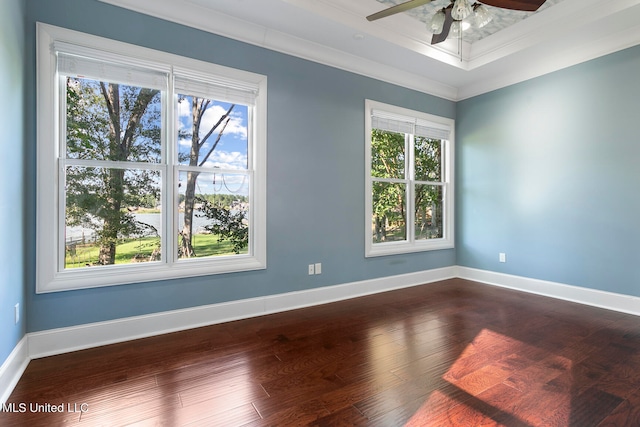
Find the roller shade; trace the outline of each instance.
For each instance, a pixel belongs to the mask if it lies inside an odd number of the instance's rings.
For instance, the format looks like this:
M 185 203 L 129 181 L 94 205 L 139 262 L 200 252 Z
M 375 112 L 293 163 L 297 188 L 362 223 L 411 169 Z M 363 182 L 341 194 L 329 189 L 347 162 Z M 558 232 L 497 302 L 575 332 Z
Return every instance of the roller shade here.
M 124 84 L 128 85 L 160 90 L 166 90 L 168 83 L 168 73 L 161 71 L 146 68 L 128 64 L 92 59 L 77 55 L 64 52 L 57 52 L 57 71 L 62 75 L 73 77 L 92 79 L 112 83 Z
M 377 129 L 392 132 L 412 134 L 418 136 L 434 139 L 448 140 L 450 136 L 450 130 L 449 126 L 442 124 L 428 121 L 417 118 L 405 116 L 374 109 L 371 115 L 371 125 L 373 129 Z
M 232 80 L 214 79 L 208 76 L 188 76 L 176 74 L 174 80 L 174 89 L 176 93 L 183 95 L 188 95 L 201 97 L 214 100 L 251 106 L 255 105 L 258 91 L 257 87 Z

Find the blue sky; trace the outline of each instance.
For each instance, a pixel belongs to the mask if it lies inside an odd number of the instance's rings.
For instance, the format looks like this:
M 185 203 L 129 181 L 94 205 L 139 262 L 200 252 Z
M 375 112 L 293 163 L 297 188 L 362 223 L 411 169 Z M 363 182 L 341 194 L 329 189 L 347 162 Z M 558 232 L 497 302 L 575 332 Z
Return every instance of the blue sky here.
M 225 169 L 247 170 L 248 134 L 247 124 L 248 116 L 248 107 L 237 104 L 231 114 L 231 119 L 224 132 L 219 144 L 203 166 Z M 222 102 L 214 102 L 209 107 L 203 117 L 200 129 L 200 136 L 203 137 L 228 109 L 230 104 Z M 179 130 L 190 130 L 192 125 L 191 114 L 191 98 L 189 97 L 178 104 L 178 122 Z M 188 154 L 192 145 L 190 140 L 180 139 L 178 143 L 179 154 Z M 217 131 L 209 139 L 201 151 L 201 158 L 206 154 L 217 137 Z

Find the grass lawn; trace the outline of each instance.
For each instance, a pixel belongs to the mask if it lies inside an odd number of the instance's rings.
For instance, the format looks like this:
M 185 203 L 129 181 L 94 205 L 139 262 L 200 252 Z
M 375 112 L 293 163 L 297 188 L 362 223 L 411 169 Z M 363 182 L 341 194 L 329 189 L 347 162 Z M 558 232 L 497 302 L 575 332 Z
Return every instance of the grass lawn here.
M 143 262 L 148 260 L 155 248 L 159 246 L 161 240 L 157 237 L 143 237 L 145 238 L 123 240 L 116 248 L 116 264 L 126 264 L 136 262 Z M 219 255 L 233 255 L 233 246 L 231 242 L 227 241 L 219 241 L 218 236 L 213 234 L 196 234 L 194 237 L 194 250 L 198 258 L 203 257 Z M 98 262 L 99 248 L 97 245 L 86 244 L 88 245 L 77 245 L 74 257 L 67 251 L 65 259 L 65 268 L 71 268 L 84 267 L 88 264 L 94 264 Z M 246 249 L 240 253 L 248 253 Z

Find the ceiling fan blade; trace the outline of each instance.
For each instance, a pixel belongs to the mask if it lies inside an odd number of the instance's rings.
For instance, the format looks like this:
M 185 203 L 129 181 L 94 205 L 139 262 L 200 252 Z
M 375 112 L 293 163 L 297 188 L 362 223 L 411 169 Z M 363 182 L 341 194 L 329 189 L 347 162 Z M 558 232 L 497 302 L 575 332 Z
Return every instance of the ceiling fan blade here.
M 433 34 L 432 38 L 431 45 L 434 45 L 442 42 L 446 40 L 448 36 L 453 22 L 452 11 L 452 7 L 448 7 L 444 9 L 445 16 L 445 20 L 443 26 L 443 30 L 438 34 Z
M 480 0 L 480 2 L 485 4 L 491 6 L 507 9 L 523 11 L 535 11 L 544 4 L 546 0 Z
M 369 21 L 373 21 L 379 19 L 409 10 L 423 5 L 428 3 L 433 0 L 412 0 L 393 6 L 389 8 L 365 17 Z

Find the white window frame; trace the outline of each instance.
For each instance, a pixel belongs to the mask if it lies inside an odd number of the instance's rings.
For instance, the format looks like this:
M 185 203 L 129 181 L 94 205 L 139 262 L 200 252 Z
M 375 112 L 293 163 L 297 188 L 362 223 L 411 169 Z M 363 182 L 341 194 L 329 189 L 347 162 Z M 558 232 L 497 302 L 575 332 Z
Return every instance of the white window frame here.
M 372 257 L 415 252 L 454 248 L 454 162 L 455 120 L 367 99 L 365 103 L 365 219 L 365 257 Z M 444 191 L 443 210 L 443 238 L 416 240 L 414 230 L 413 205 L 414 201 L 413 192 L 415 180 L 413 174 L 413 149 L 406 153 L 407 164 L 404 171 L 408 174 L 402 180 L 405 184 L 407 189 L 406 193 L 407 219 L 406 230 L 407 240 L 374 243 L 371 234 L 371 220 L 373 209 L 372 190 L 374 180 L 371 173 L 372 118 L 375 111 L 387 114 L 391 117 L 397 117 L 418 123 L 426 123 L 436 128 L 448 131 L 449 137 L 443 140 L 443 150 L 444 163 L 441 185 Z
M 99 37 L 45 24 L 37 23 L 37 208 L 36 293 L 42 293 L 153 281 L 261 269 L 266 269 L 266 136 L 267 80 L 266 76 L 239 70 Z M 165 230 L 162 248 L 162 258 L 160 262 L 102 266 L 97 268 L 63 269 L 59 261 L 64 249 L 60 236 L 64 235 L 64 206 L 60 207 L 63 193 L 58 181 L 61 134 L 65 119 L 60 112 L 56 55 L 56 46 L 62 46 L 107 61 L 111 58 L 131 64 L 169 72 L 168 96 L 162 101 L 172 103 L 174 69 L 198 76 L 207 76 L 217 82 L 236 82 L 256 89 L 255 112 L 252 117 L 248 154 L 251 179 L 250 192 L 250 218 L 248 254 L 176 260 L 175 245 L 169 236 L 177 236 L 177 218 L 172 220 L 173 205 L 178 193 L 174 177 L 178 169 L 174 151 L 175 109 L 167 105 L 167 115 L 163 122 L 163 162 L 155 166 L 162 171 L 162 210 L 165 214 Z

